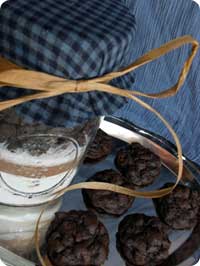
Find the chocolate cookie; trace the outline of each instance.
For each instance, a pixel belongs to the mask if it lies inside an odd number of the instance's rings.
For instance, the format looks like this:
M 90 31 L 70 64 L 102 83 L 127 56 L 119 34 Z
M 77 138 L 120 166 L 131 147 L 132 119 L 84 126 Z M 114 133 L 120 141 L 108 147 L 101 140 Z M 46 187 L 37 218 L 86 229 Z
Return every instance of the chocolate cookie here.
M 134 200 L 134 199 L 135 198 L 124 195 L 104 190 L 93 190 L 84 189 L 82 192 L 84 200 L 85 203 L 87 207 L 95 210 L 100 213 L 104 213 L 112 215 L 119 216 L 123 214 L 131 207 Z M 121 186 L 125 187 L 132 188 L 123 175 L 118 172 L 114 171 L 116 170 L 108 169 L 110 170 L 106 170 L 96 173 L 95 175 L 88 179 L 88 181 L 93 181 L 110 183 Z
M 54 266 L 98 266 L 103 265 L 108 256 L 109 241 L 109 237 L 106 229 L 102 223 L 98 221 L 97 217 L 94 213 L 87 211 L 71 211 L 66 213 L 62 212 L 61 213 L 57 213 L 55 218 L 51 224 L 46 236 L 47 246 L 47 254 L 50 261 Z
M 137 186 L 141 186 L 141 187 L 149 185 L 153 183 L 155 179 L 156 178 L 160 175 L 161 165 L 161 161 L 159 157 L 153 153 L 148 149 L 144 148 L 143 146 L 138 143 L 133 143 L 119 150 L 117 153 L 115 160 L 116 167 L 126 176 L 131 183 Z
M 178 185 L 173 192 L 168 195 L 158 199 L 154 199 L 154 203 L 156 207 L 157 212 L 161 219 L 173 229 L 189 229 L 194 227 L 197 223 L 198 217 L 197 219 L 200 203 L 199 205 L 200 196 L 198 191 L 191 190 L 190 188 L 182 185 Z M 174 185 L 169 183 L 162 188 L 164 188 Z
M 112 137 L 108 135 L 101 130 L 98 130 L 97 134 L 94 140 L 91 144 L 87 152 L 86 157 L 84 163 L 93 163 L 98 162 L 105 158 L 105 157 L 111 153 L 112 149 Z
M 170 248 L 170 242 L 167 235 L 167 227 L 160 222 L 159 218 L 155 217 L 150 217 L 143 214 L 132 214 L 127 216 L 120 222 L 117 235 L 117 248 L 119 252 L 125 261 L 127 266 L 153 266 L 161 264 L 168 256 L 169 246 Z

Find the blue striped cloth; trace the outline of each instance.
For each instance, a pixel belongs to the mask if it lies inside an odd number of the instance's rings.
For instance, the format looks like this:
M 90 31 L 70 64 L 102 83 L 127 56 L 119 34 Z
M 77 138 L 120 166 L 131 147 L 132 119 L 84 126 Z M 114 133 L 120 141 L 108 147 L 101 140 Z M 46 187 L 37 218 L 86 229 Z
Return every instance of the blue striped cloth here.
M 137 24 L 137 30 L 136 39 L 133 51 L 133 59 L 135 59 L 153 48 L 158 47 L 162 44 L 181 35 L 190 34 L 200 42 L 200 8 L 196 3 L 190 0 L 169 0 L 165 1 L 151 0 L 124 0 L 131 10 L 135 15 Z M 200 164 L 200 53 L 199 51 L 194 62 L 190 73 L 184 85 L 181 90 L 175 97 L 159 100 L 144 100 L 147 102 L 161 113 L 170 123 L 178 134 L 182 143 L 184 153 L 191 159 Z M 184 46 L 182 49 L 172 52 L 161 59 L 147 65 L 136 71 L 136 80 L 133 89 L 146 92 L 159 91 L 171 86 L 175 84 L 181 68 L 190 50 L 188 46 Z M 172 139 L 168 131 L 155 116 L 131 101 L 115 115 L 129 120 L 137 125 L 157 133 L 170 140 Z

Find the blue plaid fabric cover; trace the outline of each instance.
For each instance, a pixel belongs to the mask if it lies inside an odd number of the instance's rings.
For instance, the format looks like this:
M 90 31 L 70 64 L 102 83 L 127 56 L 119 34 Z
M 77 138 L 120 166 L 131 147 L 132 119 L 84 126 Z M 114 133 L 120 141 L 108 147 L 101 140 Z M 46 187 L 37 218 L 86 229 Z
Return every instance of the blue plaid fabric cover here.
M 40 1 L 36 0 L 11 0 L 4 3 L 0 11 L 0 54 L 5 57 L 18 64 L 29 69 L 37 70 L 63 77 L 71 79 L 82 79 L 100 76 L 108 72 L 119 69 L 131 63 L 131 54 L 134 48 L 135 28 L 135 20 L 133 15 L 123 1 L 115 0 L 46 0 Z M 96 116 L 111 114 L 124 104 L 127 100 L 121 97 L 114 96 L 110 94 L 95 92 L 89 93 L 69 94 L 42 100 L 33 101 L 16 107 L 17 112 L 24 117 L 27 122 L 39 121 L 52 126 L 62 126 L 67 127 L 76 125 Z M 13 98 L 28 93 L 26 91 L 15 88 L 2 88 L 0 91 L 0 100 Z M 131 88 L 134 81 L 134 74 L 131 73 L 123 77 L 115 79 L 112 83 L 113 85 L 124 88 Z

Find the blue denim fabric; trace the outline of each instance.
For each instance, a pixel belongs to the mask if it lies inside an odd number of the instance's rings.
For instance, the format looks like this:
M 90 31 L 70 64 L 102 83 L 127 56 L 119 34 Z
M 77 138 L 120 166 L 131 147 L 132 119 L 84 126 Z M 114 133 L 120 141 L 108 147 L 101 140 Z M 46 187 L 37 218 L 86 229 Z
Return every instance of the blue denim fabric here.
M 124 0 L 130 7 L 131 11 L 135 14 L 137 25 L 136 40 L 133 53 L 133 59 L 135 59 L 149 50 L 159 46 L 168 41 L 182 35 L 190 34 L 200 42 L 200 8 L 196 3 L 190 0 L 134 0 Z M 190 73 L 184 85 L 181 90 L 175 97 L 159 100 L 144 100 L 160 112 L 170 123 L 178 134 L 182 143 L 184 153 L 191 159 L 200 164 L 200 71 L 200 53 L 199 51 L 194 62 Z M 181 49 L 175 51 L 158 60 L 143 67 L 136 71 L 136 80 L 133 89 L 145 92 L 156 92 L 167 88 L 175 84 L 181 68 L 190 50 L 190 46 L 186 46 Z M 115 115 L 129 120 L 137 125 L 150 130 L 159 134 L 170 140 L 172 140 L 168 131 L 154 115 L 131 101 Z

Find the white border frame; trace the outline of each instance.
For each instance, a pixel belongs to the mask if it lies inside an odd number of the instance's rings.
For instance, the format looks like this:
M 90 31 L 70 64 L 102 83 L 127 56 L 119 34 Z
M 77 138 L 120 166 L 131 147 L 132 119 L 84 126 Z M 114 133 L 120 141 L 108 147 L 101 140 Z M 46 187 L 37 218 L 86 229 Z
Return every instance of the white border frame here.
M 5 266 L 7 265 L 3 263 L 1 259 L 0 260 L 0 266 Z
M 200 0 L 192 0 L 195 2 L 200 6 Z

